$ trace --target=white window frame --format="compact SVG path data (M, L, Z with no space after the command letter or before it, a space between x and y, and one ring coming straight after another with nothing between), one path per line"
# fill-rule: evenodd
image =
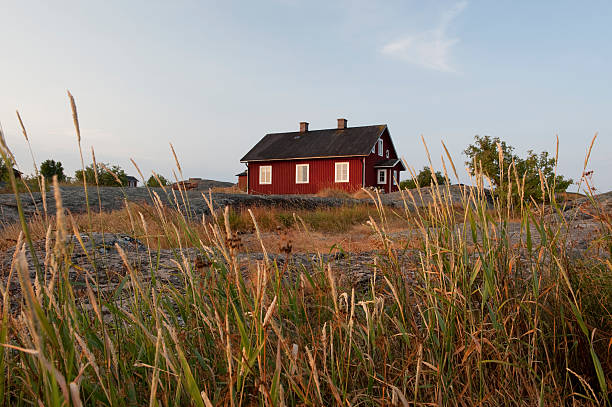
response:
M309 164L296 164L295 168L296 172L296 184L308 184L309 182ZM306 180L300 180L299 177L300 172L299 169L301 167L305 167L306 169Z
M386 185L387 183L387 170L385 169L378 169L377 172L377 184L382 185ZM384 180L381 181L380 174L382 173L384 176Z
M350 178L349 171L349 162L336 162L335 165L335 182L338 183L348 183ZM342 173L339 171L339 167L345 165L346 165L346 179L340 179L339 176Z
M260 166L259 169L259 184L262 185L268 185L272 184L272 166ZM269 179L266 180L265 178L266 169L269 175Z
M388 160L389 156L389 151L387 148L386 153L386 157Z
M378 155L382 157L383 155L383 141L384 140L380 139L378 141Z
M376 144L372 147L371 154L374 154L376 150Z

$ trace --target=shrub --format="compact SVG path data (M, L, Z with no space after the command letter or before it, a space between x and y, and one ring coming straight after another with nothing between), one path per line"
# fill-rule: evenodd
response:
M489 135L483 137L476 135L474 139L474 144L470 144L463 152L469 159L466 164L472 174L484 174L490 179L494 187L499 187L501 183L501 174L507 172L507 168L516 157L513 153L514 149L505 142L496 137L492 139ZM500 156L503 161L503 168L501 167Z
M146 186L151 187L158 187L170 185L170 183L164 176L157 174L157 178L153 175L150 176L146 183Z
M425 167L416 175L416 183L414 179L408 179L400 182L400 189L411 189L416 188L418 182L419 187L425 187L430 186L433 182L433 178L431 170L429 167ZM439 186L447 181L440 171L436 171L434 175Z
M0 182L7 182L9 179L8 167L4 159L0 157Z
M117 165L113 165L98 163L97 166L97 184L101 186L123 186L127 185L127 175L123 169ZM93 164L85 168L85 179L88 184L96 184L96 176ZM75 178L82 183L83 180L83 170L77 170L75 173Z
M483 137L476 135L474 144L469 145L464 153L469 159L466 163L472 175L483 174L490 179L497 195L505 202L510 189L510 203L518 203L522 197L525 202L533 200L539 202L548 201L553 194L563 192L573 183L573 179L566 179L562 176L556 174L556 160L545 151L539 154L529 150L526 158L522 159L513 153L514 149L505 142L496 137L492 138L488 136ZM542 192L550 188L548 195Z
M57 176L59 182L63 182L66 181L66 178L62 164L60 161L56 161L52 159L48 159L41 163L40 170L41 175L45 177L48 180L52 180L53 176Z
M546 151L542 152L538 155L529 149L526 159L519 159L515 161L517 174L520 180L521 175L525 178L524 185L524 195L526 199L534 199L539 202L547 201L548 197L543 193L545 189L550 188L556 193L563 193L573 183L573 179L565 179L563 176L555 174L556 162L554 158L550 157ZM518 189L515 183L513 186L513 196L516 200L518 196ZM502 184L502 190L507 190L508 186L507 178ZM540 171L547 186L542 188L540 176Z

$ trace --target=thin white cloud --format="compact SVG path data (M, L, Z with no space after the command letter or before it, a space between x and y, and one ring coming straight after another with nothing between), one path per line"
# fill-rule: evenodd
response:
M384 46L381 51L384 54L429 69L445 72L456 72L450 62L450 56L452 48L459 40L458 38L449 38L447 35L447 29L451 22L463 11L467 5L467 1L462 1L455 4L441 15L437 26L433 29L407 36L389 43Z

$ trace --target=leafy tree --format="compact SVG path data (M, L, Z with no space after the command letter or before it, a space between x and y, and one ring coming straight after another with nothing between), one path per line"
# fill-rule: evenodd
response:
M546 151L542 152L538 155L529 149L526 159L517 159L517 174L522 182L523 173L525 178L524 187L524 196L529 199L532 198L539 202L548 198L546 196L542 197L542 182L540 178L540 172L545 183L544 188L549 189L555 192L565 192L568 187L573 183L573 179L566 179L560 175L555 175L555 171L556 161ZM518 190L514 184L513 189L513 195L518 195Z
M1 157L0 158L0 182L9 182L10 178L9 177L9 169L13 169L16 178L20 178L21 174L21 173L14 169L14 167L7 165L6 161Z
M62 182L66 180L66 176L65 176L63 167L61 162L50 159L43 161L40 167L40 172L45 178L50 180L55 174L59 182Z
M0 182L8 182L9 178L8 172L8 168L4 159L0 157Z
M507 170L511 164L513 159L516 158L513 154L514 148L508 145L503 141L496 137L492 139L489 135L483 137L476 135L474 144L469 145L464 153L469 159L466 164L473 175L481 173L487 176L491 181L494 187L499 187L501 183L502 173L500 165L500 156L498 146L500 147L503 160L503 173L507 173Z
M435 172L432 177L431 169L428 167L423 167L423 169L417 174L416 179L416 183L414 179L408 179L400 182L400 188L405 189L411 189L416 188L417 182L418 182L419 187L424 187L429 186L434 183L433 178L434 175L437 182L439 186L447 181L440 171Z
M123 169L117 165L113 165L98 163L97 166L97 170L98 184L101 186L127 186L127 175ZM94 184L96 182L93 163L85 168L85 179L87 183ZM83 182L83 170L77 170L75 173L75 177L78 181ZM118 177L121 183L116 182Z
M157 177L158 179L155 178L152 174L148 180L147 179L146 186L151 187L155 187L166 186L170 184L170 183L166 178L161 175L158 174ZM160 184L161 181L161 186Z
M565 191L573 183L573 179L567 179L560 175L555 175L556 160L545 151L538 154L529 149L525 160L513 154L514 148L497 138L475 136L475 143L470 145L464 152L469 159L466 164L473 175L484 174L491 180L496 193L502 200L506 199L509 187L511 192L511 200L515 203L520 201L520 195L518 185L520 183L524 199L528 201L532 199L539 202L548 198L545 193L543 198L540 172L545 183L545 187L556 193ZM500 164L500 149L503 162Z

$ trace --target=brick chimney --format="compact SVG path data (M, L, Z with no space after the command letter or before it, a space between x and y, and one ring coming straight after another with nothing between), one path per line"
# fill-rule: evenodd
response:
M300 122L300 132L306 132L308 131L308 127L309 123L307 122Z
M342 118L338 118L337 121L338 125L338 129L346 129L347 127L347 119Z

